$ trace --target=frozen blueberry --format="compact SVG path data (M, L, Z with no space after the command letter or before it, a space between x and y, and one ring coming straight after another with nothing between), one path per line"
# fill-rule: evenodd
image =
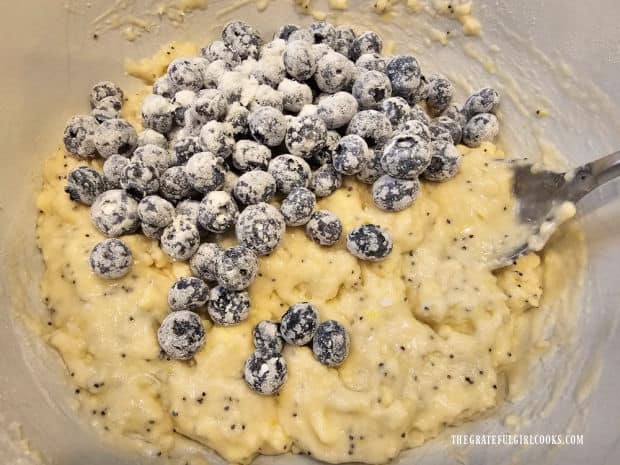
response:
M220 285L211 289L207 310L210 317L214 324L221 326L229 326L238 324L248 318L250 307L250 298L248 292L244 291L237 291L228 289Z
M419 83L417 87L408 95L405 97L410 105L415 105L425 101L428 96L429 84L424 74L419 76Z
M410 119L416 120L425 123L426 125L430 124L430 119L429 117L420 105L412 105L411 108Z
M420 184L418 179L406 180L400 179L387 175L383 175L372 185L372 195L375 205L379 208L386 211L400 211L412 205L417 198L420 188Z
M311 155L312 152L322 147L325 143L327 129L322 119L317 116L306 116L292 119L287 126L285 141L286 146L292 155L296 155L305 158Z
M129 159L121 155L115 154L106 159L103 165L103 178L106 190L115 189L119 189L121 186L120 181L123 170L129 163Z
M260 351L275 353L279 353L283 350L284 342L280 334L280 326L278 322L273 321L263 320L258 323L253 329L253 342L256 349Z
M233 192L236 199L244 205L256 204L262 202L268 202L275 195L276 189L276 182L272 175L265 171L259 170L252 170L241 175L235 184Z
M172 144L173 160L173 165L183 165L187 163L191 157L197 153L202 152L202 144L199 137L189 136L179 138Z
M193 195L195 191L193 189L188 175L185 166L174 166L163 172L159 179L160 183L160 195L171 202L177 202L185 199Z
M137 199L140 199L147 195L156 193L160 187L157 170L151 166L145 164L138 160L131 160L122 171L120 181L121 186L128 194Z
M312 174L309 187L317 197L327 197L341 187L342 183L342 175L336 171L331 163L326 163L315 170Z
M278 92L281 92L284 110L295 113L299 112L303 107L304 105L312 103L312 90L307 84L301 83L291 79L283 79L278 86Z
M342 364L349 354L349 346L350 342L348 333L342 324L334 320L328 320L320 324L313 339L312 347L315 358L324 365L331 367L336 367Z
M100 124L95 132L94 138L94 142L98 152L104 159L114 154L129 156L137 145L137 133L131 124L124 120L115 118L104 121Z
M458 123L461 128L464 127L467 122L467 118L465 114L462 109L455 105L449 105L441 114L441 116L450 118Z
M142 146L136 148L131 161L138 161L157 170L157 174L162 173L173 164L173 157L169 151L158 146L150 144Z
M90 103L92 108L96 108L100 102L109 97L113 97L117 100L122 102L124 95L122 90L119 86L114 83L110 81L102 81L95 84L92 88L90 94Z
M311 170L306 161L299 157L292 155L285 154L276 157L269 162L268 172L272 175L276 183L277 191L287 195L294 187L307 187L311 174Z
M217 254L215 268L215 273L218 284L230 290L239 291L248 288L254 280L258 271L258 259L255 253L247 247L241 246L235 246L223 250L221 253Z
M185 121L185 113L187 110L193 103L196 97L196 93L191 90L186 89L176 92L171 102L173 109L173 117L175 124L179 126L183 126Z
M217 157L209 152L199 152L190 158L185 167L191 186L198 192L205 193L220 189L224 183L225 169L222 159Z
M196 92L204 87L204 71L209 63L208 61L200 57L180 57L175 59L168 65L167 74L174 85L180 90L191 90Z
M212 282L217 280L216 273L217 256L223 251L216 243L202 243L199 247L194 255L190 258L189 263L192 274L207 282Z
M347 236L346 244L349 252L353 255L363 260L376 261L384 259L391 253L393 246L393 242L390 233L386 230L378 225L374 224L364 224L351 230Z
M245 364L244 369L244 378L248 386L257 393L263 395L272 395L279 391L287 379L287 366L286 361L282 355L278 353L258 350L250 355Z
M462 136L462 129L458 122L452 119L445 116L441 116L434 119L429 126L429 130L431 131L431 136L441 133L441 127L447 131L448 131L454 144L460 143ZM444 139L439 137L435 137L435 139Z
M228 193L232 195L236 184L239 178L239 176L235 173L233 171L227 170L225 173L224 183L220 189L221 190Z
M173 84L170 78L167 74L165 74L155 80L153 84L152 90L152 94L164 97L168 99L172 98L179 89Z
M318 60L314 77L317 86L322 92L332 93L349 88L353 82L355 75L355 65L346 57L336 52L330 52Z
M122 240L116 239L106 239L96 244L91 251L89 259L90 268L96 275L102 278L113 279L121 278L127 274L132 266L133 260L132 254L129 248Z
M189 259L196 251L200 244L200 235L197 227L188 217L182 216L176 216L170 225L163 230L160 241L162 250L174 260L181 261Z
M386 63L385 58L380 55L376 53L367 53L362 55L356 60L355 64L360 71L377 71L385 74L386 67Z
M356 175L356 179L365 184L372 184L385 173L381 165L381 157L383 153L383 146L378 146L374 148L369 148L366 156L360 170Z
M282 58L287 74L291 77L299 81L304 81L310 78L316 70L317 62L317 58L312 48L312 43L301 40L295 40L288 42Z
M233 136L236 137L243 137L248 135L248 122L249 110L236 101L228 106L227 112L224 121L232 126Z
M351 134L341 138L333 154L332 161L334 169L340 173L346 175L353 175L358 173L361 169L365 159L368 155L368 147L364 139L357 135Z
M226 99L222 92L216 89L204 89L199 92L195 100L188 111L196 115L201 122L206 123L212 120L219 120L223 119L226 113L227 105Z
M312 240L318 244L324 246L330 246L334 244L340 239L342 232L342 225L340 219L334 214L326 210L321 210L319 211L315 211L306 225L306 235Z
M258 61L254 70L250 73L250 77L256 80L260 84L270 86L273 88L277 88L278 84L285 78L286 72L282 56L277 54L265 55Z
M250 110L253 111L261 107L271 107L281 112L283 111L283 98L282 94L273 88L267 85L260 85L255 89L254 98L250 105Z
M416 92L420 83L421 71L418 60L413 55L398 55L391 58L388 62L386 68L386 73L390 80L392 85L392 91L393 95L408 98Z
M494 113L500 102L500 95L497 90L490 88L482 88L470 96L463 105L463 111L468 118L470 118L477 114L484 113Z
M285 199L281 202L280 209L285 222L289 226L298 226L305 225L310 219L316 205L316 197L314 193L305 187L297 187L291 191Z
M236 227L236 235L240 244L249 248L259 255L267 255L274 251L282 239L285 231L285 221L278 209L266 203L259 203L245 208L240 214L237 220Z
M379 35L372 31L367 31L358 36L352 43L350 51L350 56L352 60L356 61L362 54L373 53L382 54L383 42Z
M451 143L455 143L451 133L449 129L446 125L438 123L435 119L428 126L429 132L431 136L431 141L437 141L442 140Z
M318 104L317 115L325 122L327 129L336 129L344 126L348 124L357 112L358 108L358 103L355 97L347 92L341 91L320 100Z
M216 190L207 193L201 202L198 217L198 222L201 227L210 232L217 233L223 233L233 226L237 219L239 212L237 205L231 195L224 191Z
M97 229L106 236L111 237L116 237L134 232L139 228L138 207L138 203L124 191L116 189L105 191L96 198L91 207L90 216L92 222Z
M257 59L259 55L260 48L263 44L263 40L259 32L250 25L240 20L234 20L225 25L222 31L222 41L231 49L243 60L249 57Z
M325 44L333 48L335 44L337 36L335 27L331 24L327 22L323 21L316 21L311 24L308 28L314 39L314 44Z
M63 140L67 151L78 158L91 158L96 156L95 135L98 130L99 125L96 119L92 116L78 115L70 118L65 128Z
M215 89L221 81L226 72L230 71L231 69L230 65L226 61L219 59L209 64L206 69L204 74L205 80L205 89Z
M267 169L271 156L271 152L269 148L254 141L248 140L240 140L235 145L232 157L232 163L235 168L241 171L247 171L255 169Z
M235 143L232 124L227 123L223 123L216 121L210 121L204 125L200 132L200 140L203 150L209 152L218 157L226 158L232 154Z
M350 53L355 36L354 32L350 26L343 25L341 26L337 26L335 30L336 36L332 48L337 52L345 56L350 57Z
M172 359L182 360L186 360L190 359L201 349L205 342L205 330L200 318L196 313L185 310L170 313L162 322L157 334L159 344L166 356Z
M240 56L221 40L216 40L201 49L200 52L201 56L208 60L210 63L218 60L222 60L230 66L234 66L240 63Z
M363 110L354 115L349 124L347 130L347 134L355 134L363 138L370 147L386 142L392 136L392 127L390 121L385 114L375 110Z
M423 173L424 179L437 182L446 180L455 176L459 168L461 160L461 155L454 145L445 141L435 141L430 144L429 149L431 156L431 161L429 165Z
M411 111L411 107L403 97L390 97L381 101L378 106L378 110L386 115L390 122L394 130L395 130L406 121L410 119Z
M320 148L312 152L310 156L307 160L311 167L317 168L327 163L331 163L333 154L341 137L337 131L332 130L328 130L326 134L325 144Z
M285 342L293 345L302 346L310 342L314 336L319 325L319 317L317 307L309 302L300 302L290 306L282 316L280 326L280 333Z
M401 179L415 179L424 171L430 162L431 158L427 142L423 138L407 133L403 133L392 138L385 146L381 158L381 165L385 173Z
M428 94L426 100L427 109L432 116L439 116L449 105L454 93L454 87L450 81L440 76L431 76L428 81Z
M287 42L299 41L303 41L312 44L314 43L314 37L310 31L306 28L300 28L292 32L287 40Z
M418 120L411 119L405 122L399 126L398 130L401 135L405 134L417 136L421 138L426 142L430 142L432 138L432 134L428 125Z
M322 44L313 44L312 47L313 52L317 60L318 60L328 53L333 51L333 49L326 44L324 43L320 43Z
M297 115L297 117L310 116L316 115L317 113L317 105L311 104L307 104L306 106L305 104ZM290 115L286 115L290 118L292 116Z
M150 239L159 241L160 240L163 229L156 226L150 225L146 223L141 223L140 227L142 234L146 237Z
M168 141L164 135L152 129L146 128L142 132L138 134L137 143L138 147L151 144L166 149L168 146Z
M222 74L217 83L217 88L229 103L238 102L242 100L247 104L247 94L249 89L253 89L257 84L254 80L250 81L246 73L238 71L227 71Z
M156 195L150 195L143 198L138 205L138 216L142 222L157 228L163 228L169 225L172 221L176 213L173 205L163 198Z
M205 305L209 299L209 288L203 280L196 277L182 277L175 281L169 290L168 295L168 305L172 311L191 310L195 310Z
M272 107L264 106L256 109L249 114L248 121L250 131L254 139L260 143L272 147L279 145L284 139L286 131L286 122L283 114L278 110Z
M72 170L67 177L67 184L64 189L72 201L77 201L86 205L91 205L95 200L95 198L105 190L105 184L101 175L95 170L87 166L81 166Z
M99 102L95 108L91 111L91 115L100 123L106 120L118 118L119 116L122 105L121 101L116 97L106 97Z
M169 133L173 127L174 117L174 108L169 99L159 95L152 94L145 97L142 103L141 114L144 127L152 129L160 133L165 134Z
M274 35L274 39L279 39L288 40L291 34L299 29L299 26L294 24L285 24L281 26L280 26Z
M391 83L387 76L381 72L377 71L367 71L360 74L353 84L352 93L358 102L361 109L372 109L377 108L380 101L391 96Z
M467 123L463 129L463 143L469 147L476 147L480 146L482 142L489 141L493 141L499 133L499 123L497 118L494 114L488 113L480 113L473 116Z
M200 202L196 200L191 200L190 199L179 202L175 209L175 215L183 215L187 217L191 220L196 224L198 224L198 216L199 212Z

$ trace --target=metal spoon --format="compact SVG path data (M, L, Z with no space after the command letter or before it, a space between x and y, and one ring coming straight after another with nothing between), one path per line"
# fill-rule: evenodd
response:
M620 150L609 155L581 166L571 171L564 173L535 170L531 164L520 165L514 166L513 190L517 203L517 216L519 221L529 227L533 236L537 235L543 240L536 249L540 250L548 238L561 221L556 214L558 208L567 202L574 204L594 189L611 180L620 176ZM532 247L532 241L526 241L497 259L494 269L512 264L515 260L531 251ZM550 234L540 234L543 227L547 228Z

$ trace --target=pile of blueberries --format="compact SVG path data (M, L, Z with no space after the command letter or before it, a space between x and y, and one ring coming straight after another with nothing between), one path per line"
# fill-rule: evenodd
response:
M103 173L84 165L68 173L66 191L72 200L89 205L92 224L108 238L94 246L90 258L91 269L102 278L117 279L127 274L133 263L131 250L118 236L139 232L160 242L162 250L174 260L188 260L193 276L179 279L169 291L170 313L157 333L162 351L171 359L189 359L202 347L206 336L196 310L205 307L214 325L234 325L247 318L250 306L247 289L258 274L258 256L271 254L281 241L286 227L304 226L308 238L325 247L337 243L343 234L341 220L329 210L316 210L316 197L327 197L341 187L344 175L372 185L372 198L379 209L396 212L412 205L420 191L419 178L435 182L446 181L458 172L461 156L454 145L460 143L473 147L494 139L500 129L494 113L499 104L499 93L487 87L471 95L460 109L451 103L455 87L440 75L425 76L413 55L382 56L382 39L372 30L356 36L351 28L318 21L305 28L284 24L267 44L252 26L239 20L225 25L220 38L201 49L200 56L174 59L141 104L144 130L139 135L130 123L120 117L124 92L108 80L95 85L90 93L91 114L71 117L64 131L66 150L79 159L104 158ZM348 251L362 260L381 260L389 255L393 245L389 232L379 225L365 224L350 230L345 240ZM270 366L286 367L282 358L274 362L259 345L245 368L249 386L261 385L254 373L272 373ZM239 245L222 250L209 236L222 234L234 229Z

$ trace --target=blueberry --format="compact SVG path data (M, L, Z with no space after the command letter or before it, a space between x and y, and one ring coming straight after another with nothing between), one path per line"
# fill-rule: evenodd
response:
M272 147L279 145L284 139L286 131L286 124L284 116L281 112L274 108L265 106L259 107L251 112L248 117L248 122L250 131L254 139L260 143Z
M234 194L234 189L239 178L239 176L235 173L233 171L227 170L224 177L224 182L220 190L221 190L230 194Z
M63 139L66 150L72 155L78 158L91 158L96 156L95 134L98 130L99 125L96 119L92 116L78 115L70 118L65 128Z
M392 126L387 116L380 112L375 110L365 110L357 113L352 119L347 128L347 134L355 134L363 138L370 147L386 142L392 136Z
M195 100L188 110L189 113L195 115L203 124L213 120L222 120L226 114L227 102L225 97L222 92L216 89L204 89L199 92Z
M152 91L153 94L169 99L173 97L175 93L179 90L172 82L170 78L167 74L165 74L155 80L153 84Z
M401 179L416 179L426 168L431 160L428 144L423 138L407 133L403 133L392 138L385 146L381 158L381 165L385 173Z
M240 20L236 20L230 22L225 25L222 31L222 41L239 56L241 60L248 58L252 58L257 59L259 55L259 50L263 43L263 40L259 32L250 25Z
M222 250L216 243L202 243L199 247L194 255L189 260L190 269L193 275L205 281L210 282L216 281L216 268L217 258Z
M151 166L145 164L138 160L131 160L122 171L120 181L121 186L128 194L137 199L140 199L147 195L156 193L160 187L157 170Z
M115 189L119 189L121 186L120 181L123 170L129 163L129 158L116 154L107 158L104 163L102 168L105 185L106 190Z
M348 251L353 255L363 260L376 261L384 259L392 252L393 246L393 242L390 233L386 230L378 225L374 224L365 224L352 229L347 236L346 242Z
M305 225L310 219L316 205L316 197L314 193L305 187L298 187L293 189L281 203L280 210L285 221L288 226L298 226Z
M321 43L319 44L313 44L312 46L312 50L317 60L317 61L327 54L333 51L333 49L326 44L325 43Z
M360 171L365 160L368 155L368 147L364 139L359 136L354 134L350 134L341 138L333 154L332 162L335 170L344 175L354 175Z
M168 305L172 311L195 310L205 305L209 299L209 288L203 280L195 277L182 277L175 281L168 293Z
M122 102L116 97L106 97L99 102L95 108L91 111L91 115L100 123L106 120L110 119L114 119L119 117L120 111L122 106Z
M179 126L183 126L185 121L185 114L187 110L194 102L196 98L196 94L193 90L186 90L177 91L172 99L171 104L173 108L173 115L174 123Z
M234 187L233 193L236 199L243 204L248 205L264 202L268 202L275 195L276 189L276 182L272 175L267 172L260 170L254 170L245 173L239 177Z
M392 91L393 95L408 98L416 92L420 83L421 71L419 63L416 58L411 55L398 55L391 58L388 62L386 68L386 73L390 80L392 85Z
M304 81L310 78L315 73L317 65L317 58L312 48L312 43L301 40L295 40L288 42L282 58L287 74L291 77L299 81Z
M454 144L460 143L462 138L462 129L458 122L452 119L445 116L440 116L432 121L429 127L431 135L436 134L443 132L438 128L443 128L449 132L452 140Z
M323 21L318 21L311 23L308 29L313 36L315 44L325 44L330 47L334 47L336 40L337 36L335 27L331 24L327 22Z
M235 325L243 321L248 318L250 307L250 298L248 292L231 290L219 285L210 290L209 303L207 309L209 315L214 324L221 326L228 326Z
M445 141L451 143L455 143L451 133L449 128L444 124L439 123L434 119L428 126L429 132L431 136L431 141Z
M312 240L318 244L324 246L330 246L334 244L340 239L342 232L342 225L340 219L334 214L326 210L321 210L319 211L315 211L306 225L306 235Z
M361 73L354 83L352 89L352 93L358 102L360 108L365 109L372 109L377 108L380 101L391 96L391 83L387 76L381 72L377 71L366 71Z
M184 360L190 359L201 349L205 342L205 330L201 320L197 314L190 311L183 310L170 313L163 321L157 332L158 341L161 348L166 355L171 359Z
M499 105L500 101L500 95L497 90L490 88L482 88L470 96L463 105L463 111L467 118L470 118L477 114L484 113L494 113Z
M236 235L240 244L249 248L259 255L267 255L274 251L281 241L285 231L285 223L281 213L274 207L266 203L259 203L245 208L240 214L237 220L236 227Z
M272 353L279 353L283 350L284 342L280 334L280 326L278 322L273 321L263 320L258 323L253 329L253 341L254 345L257 350Z
M233 136L236 137L244 137L249 134L248 122L249 110L236 101L228 106L227 112L224 121L232 126Z
M383 153L383 146L376 146L378 147L368 149L367 155L360 170L356 175L356 179L365 184L372 184L385 173L381 165L381 157Z
M191 186L198 192L205 193L220 189L224 183L225 169L222 159L217 157L209 152L199 152L190 158L185 167Z
M176 214L174 206L166 200L156 195L150 195L143 198L138 205L138 216L142 222L157 228L164 228L170 224Z
M313 151L321 148L325 143L327 129L322 119L317 116L306 116L298 118L293 118L287 125L285 140L285 145L291 154L305 158L311 155Z
M254 89L256 83L249 80L247 74L239 71L227 71L222 74L217 83L217 90L220 91L228 103L240 102L242 99L247 104L249 89Z
M254 98L250 105L250 110L253 111L261 107L271 107L281 112L283 111L283 98L282 94L273 88L267 85L260 85L255 89Z
M342 91L331 95L327 96L319 101L317 111L317 115L325 122L327 129L336 129L347 125L358 111L358 102L354 96L347 92Z
M412 119L405 122L399 126L398 130L402 136L405 134L419 137L428 143L432 140L432 135L429 126L423 122L416 120Z
M348 334L343 325L334 320L328 320L320 324L313 339L312 347L314 355L318 361L324 365L331 367L336 367L342 364L349 354L349 346L350 342Z
M204 125L200 132L200 140L203 150L211 153L218 157L226 158L232 154L235 143L232 125L215 121L210 121Z
M91 205L95 200L95 198L105 190L105 184L101 175L95 170L87 166L81 166L69 172L67 179L67 184L64 189L72 201L77 201L86 205Z
M218 190L207 193L201 202L199 211L198 220L199 225L207 231L220 234L225 232L233 226L237 219L239 212L237 205L231 195L223 191Z
M410 105L415 105L420 103L426 100L428 96L429 92L429 83L424 75L420 75L419 82L418 86L414 89L411 92L406 98Z
M287 40L290 43L296 41L302 41L307 42L310 44L314 44L314 37L312 33L306 28L300 28L297 30L292 32Z
M163 230L160 241L162 250L174 260L181 261L189 259L196 251L200 244L200 235L197 226L188 218L184 216L178 216L173 219L172 223Z
M301 83L291 79L283 79L279 84L277 90L282 95L283 109L289 112L297 113L302 109L304 105L312 103L312 90L307 84Z
M407 101L401 97L390 97L381 101L378 106L378 110L387 116L391 124L393 129L397 129L401 124L410 119L411 112L411 108Z
M251 285L255 278L258 271L258 260L256 254L248 248L243 246L236 246L228 248L217 254L215 268L215 272L218 284L229 290L238 291L246 289Z
M231 66L225 61L221 59L214 61L208 65L206 69L204 74L205 82L205 89L215 89L218 85L225 73L231 70Z
M173 157L169 151L155 145L147 144L136 148L133 155L132 160L140 162L155 169L158 174L163 172L173 164Z
M173 144L172 148L173 154L173 165L183 165L187 163L191 157L197 153L204 151L199 137L188 136L178 138Z
M110 237L116 237L134 232L139 228L138 207L138 203L124 191L116 189L106 191L99 195L91 206L90 217L93 224L103 235Z
M164 229L156 226L150 225L146 223L141 223L140 228L143 235L147 238L158 241L161 239L161 235Z
M284 154L276 157L269 162L268 171L273 177L276 183L277 191L283 194L288 194L294 187L307 187L311 174L311 170L306 161L299 157L292 155Z
M282 56L276 54L272 55L268 55L264 56L258 61L254 70L250 73L250 77L256 80L260 84L269 86L273 88L277 88L278 84L286 77L286 71Z
M95 84L92 88L90 94L90 103L92 108L96 108L103 99L110 97L114 97L116 100L121 101L123 100L124 96L122 89L114 83L110 81L102 81Z
M464 127L467 122L467 118L463 111L459 107L455 105L449 105L441 114L441 116L447 117L457 122L460 127Z
M372 195L375 205L379 208L386 211L400 211L412 205L417 198L420 188L420 184L418 179L406 180L400 179L387 175L383 175L372 185Z
M281 389L287 379L287 366L286 361L281 354L272 352L256 351L250 355L245 364L244 369L244 378L248 386L254 391L262 395L272 395Z
M187 217L196 224L198 224L198 217L200 205L200 202L196 200L184 200L178 203L175 209L175 215L183 215Z
M237 53L221 40L216 40L201 49L200 52L201 56L208 60L210 63L218 60L222 60L230 66L234 66L240 63L240 58Z
M138 147L151 144L166 149L168 146L168 141L164 135L152 129L146 128L142 132L138 134L137 143Z
M232 157L232 163L235 168L241 171L247 171L255 169L267 169L271 156L271 152L269 148L254 141L248 140L240 140L235 145Z
M310 182L309 187L317 197L327 197L341 187L342 183L342 175L336 171L331 163L326 163L313 172Z
M91 270L99 277L109 279L117 279L126 275L132 266L133 260L131 252L128 246L122 241L118 239L106 239L96 244L90 253L89 262Z
M337 52L341 54L350 58L350 53L352 46L353 42L355 39L355 34L350 26L342 25L335 28L336 36L332 48Z
M180 57L175 59L168 65L167 74L175 87L180 90L191 90L195 92L201 90L204 86L204 72L209 62L203 58L199 57Z
M172 130L174 121L174 108L169 99L159 95L152 94L145 97L142 103L141 114L144 127L152 129L160 133L165 134L169 133Z
M190 182L185 166L174 166L163 172L160 178L160 195L171 202L177 202L189 198L195 193Z
M463 143L469 147L476 147L480 146L482 142L493 141L499 133L499 123L495 115L488 113L479 113L472 117L467 123L463 129Z
M285 342L293 345L302 346L310 342L314 336L319 325L319 317L317 307L309 302L300 302L290 306L282 316L280 326L280 333Z
M410 119L416 120L422 122L426 124L430 124L430 119L429 117L420 105L412 105L411 108Z
M379 35L372 31L367 31L358 36L352 43L350 51L350 55L351 59L356 61L362 54L373 53L382 54L383 42Z
M355 65L346 57L336 52L330 52L318 60L314 77L317 86L322 92L332 93L349 88L353 82L355 73Z
M328 130L326 134L325 144L319 149L313 151L307 160L311 167L317 168L327 163L331 163L333 154L341 138L340 134L336 131L332 130Z
M386 62L385 58L380 55L376 53L367 53L362 55L356 60L355 64L360 71L377 71L385 74L386 66Z
M445 141L435 141L430 144L429 149L431 156L431 161L429 165L426 169L423 174L424 179L431 181L444 181L455 176L459 168L461 160L461 155L453 144Z
M454 92L454 86L450 81L440 76L432 76L428 81L428 94L426 100L427 109L432 116L438 116L448 107L452 99Z
M281 26L280 26L274 35L274 39L279 39L288 40L291 34L299 29L299 26L294 24L285 24Z

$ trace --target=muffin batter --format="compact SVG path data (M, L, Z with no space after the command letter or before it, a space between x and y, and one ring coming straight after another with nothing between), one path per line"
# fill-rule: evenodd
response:
M448 183L425 183L415 206L399 213L385 213L374 206L368 186L350 180L332 195L319 201L317 208L331 210L341 219L345 233L365 222L378 224L392 232L394 252L382 262L363 262L346 252L344 237L333 248L325 249L308 239L301 228L289 228L282 244L271 256L261 257L259 275L250 290L252 304L249 319L234 327L213 327L203 312L207 343L191 362L161 360L155 331L168 313L167 290L177 278L191 275L187 263L172 263L155 242L140 235L122 237L131 248L135 262L130 274L116 281L102 280L89 271L88 258L91 248L104 237L90 223L87 206L74 204L63 191L67 171L86 162L76 160L59 148L45 164L43 188L39 198L38 240L46 266L41 290L51 313L44 336L66 362L81 409L101 429L135 440L153 455L174 454L186 436L213 449L229 461L246 463L258 454L301 452L329 462L385 462L404 449L424 443L447 427L478 416L496 405L506 391L505 373L539 341L530 339L532 324L551 307L542 305L547 274L564 266L556 253L550 262L534 253L496 274L486 264L504 235L522 233L514 221L514 204L511 194L510 172L501 160L502 152L489 142L476 149L458 146L464 156L460 173ZM283 351L289 367L289 378L278 396L261 396L249 390L242 377L243 364L252 350L252 329L259 320L280 318L290 304L311 300L319 309L321 320L334 319L344 324L351 337L350 356L340 368L328 368L315 360L309 348L288 346ZM123 115L139 129L139 103L149 88L128 96ZM143 76L160 75L167 62L164 54L134 65ZM91 162L100 170L100 160Z

